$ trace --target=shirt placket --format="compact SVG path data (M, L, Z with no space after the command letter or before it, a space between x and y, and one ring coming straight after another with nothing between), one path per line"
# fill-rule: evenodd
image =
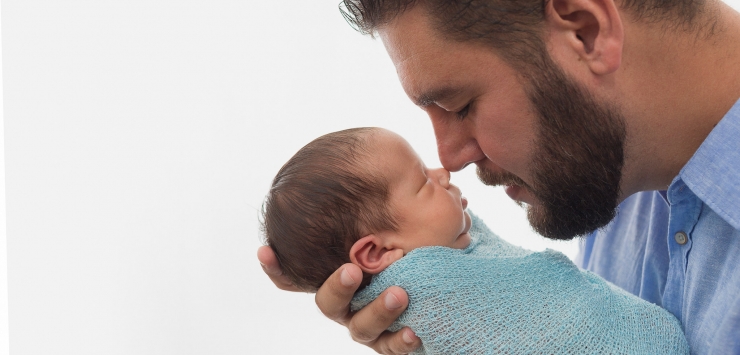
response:
M701 210L702 203L680 179L672 184L667 193L670 206L669 226L667 240L670 260L666 286L663 297L663 306L677 317L682 322L682 313L684 298L684 290L686 279L686 275L692 243L692 234L697 223Z

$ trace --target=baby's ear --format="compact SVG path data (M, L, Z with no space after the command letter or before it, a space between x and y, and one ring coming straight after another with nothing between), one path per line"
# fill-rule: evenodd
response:
M370 234L355 242L350 251L350 258L352 262L360 267L365 272L371 274L378 274L391 264L403 257L403 250L399 248L390 248L386 247L383 239L374 234Z

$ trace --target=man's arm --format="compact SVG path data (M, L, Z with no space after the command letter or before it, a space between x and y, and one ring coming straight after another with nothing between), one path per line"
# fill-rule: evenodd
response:
M370 347L380 354L408 354L420 346L421 342L408 327L394 333L385 331L408 306L408 297L405 291L398 287L391 287L385 290L378 298L356 313L350 312L349 304L362 279L362 271L355 265L350 263L344 265L334 272L321 287L316 294L315 301L322 313L329 318L347 327L353 340ZM278 261L270 247L263 246L258 249L258 258L264 271L278 288L289 291L300 291L283 274Z

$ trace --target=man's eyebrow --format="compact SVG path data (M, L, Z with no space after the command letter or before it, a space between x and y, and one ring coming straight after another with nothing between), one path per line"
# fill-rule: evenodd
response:
M423 93L417 97L413 99L414 103L418 106L422 107L426 107L436 102L445 100L455 96L462 92L462 88L449 86L448 87L444 87L433 89Z

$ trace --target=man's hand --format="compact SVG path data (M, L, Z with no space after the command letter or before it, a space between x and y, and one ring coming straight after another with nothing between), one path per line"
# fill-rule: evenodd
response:
M378 298L356 313L350 312L349 304L362 279L362 272L360 268L350 263L342 266L329 277L316 294L316 304L325 316L347 327L353 340L370 347L380 354L406 354L411 352L421 345L420 340L408 327L394 333L385 331L393 322L408 306L408 297L405 291L398 287L391 287L384 291ZM283 290L294 291L299 291L282 273L280 266L271 248L263 246L258 249L258 258L265 272L277 287Z

